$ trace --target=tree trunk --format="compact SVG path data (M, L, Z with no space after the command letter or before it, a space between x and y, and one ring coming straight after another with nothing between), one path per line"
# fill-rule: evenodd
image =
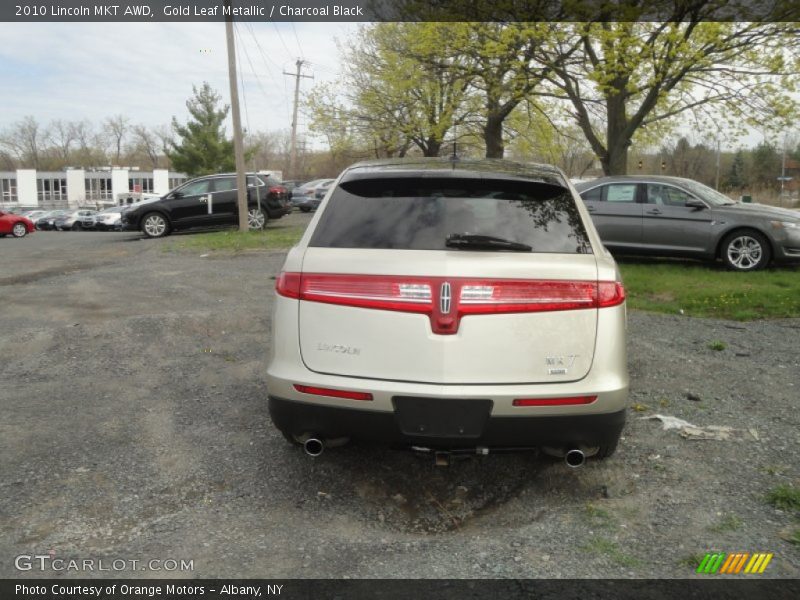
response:
M485 158L496 159L502 159L504 155L503 124L503 118L498 115L488 114L486 124L483 129L486 151Z
M626 112L625 99L621 92L607 97L607 139L605 155L600 157L605 176L627 175L627 166L628 152L631 142L626 130L628 123Z
M438 157L441 150L442 142L433 138L429 138L425 144L425 148L423 148L423 157Z

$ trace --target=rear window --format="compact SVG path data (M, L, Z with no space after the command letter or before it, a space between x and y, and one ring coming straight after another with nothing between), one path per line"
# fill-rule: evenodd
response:
M476 179L436 178L379 178L345 182L335 189L310 241L312 247L430 250L453 250L444 244L450 234L470 234L490 236L530 245L536 253L591 253L591 247L581 218L570 192L564 188L536 182Z

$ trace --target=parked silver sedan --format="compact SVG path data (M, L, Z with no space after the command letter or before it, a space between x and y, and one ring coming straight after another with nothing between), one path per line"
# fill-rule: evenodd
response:
M762 269L772 261L787 262L800 260L800 212L765 205L738 203L711 188L692 180L665 176L615 176L578 183L576 186L606 247L614 254L643 254L721 260L732 270L751 271Z

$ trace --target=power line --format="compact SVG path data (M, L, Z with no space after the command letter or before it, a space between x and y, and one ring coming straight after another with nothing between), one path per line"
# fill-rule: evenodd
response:
M290 21L296 42L297 42L298 49L300 53L301 58L306 59L302 50L302 46L300 43L295 26L294 21Z
M278 68L282 70L282 68L270 58L264 51L260 44L250 23L248 22L244 22L247 28L256 45L269 76L276 88L280 87L272 75L271 70L267 62L271 63ZM286 112L286 119L289 120L291 112L289 105L289 94L286 88L285 78L284 81L284 96ZM258 81L258 77L255 73L255 70L251 63L251 68ZM245 53L249 60L249 56L245 48ZM264 91L265 96L268 95Z
M236 32L239 37L239 41L241 42L241 46L254 77L256 80L262 93L267 100L269 99L269 95L266 91L263 84L256 71L253 64L246 47L243 42L241 38L241 34L236 27ZM273 77L273 82L277 87L277 85ZM234 24L235 28L236 26L235 22ZM244 86L243 82L242 84L243 88Z
M271 71L265 63L269 62L277 68L282 70L282 67L276 63L265 53L258 40L249 22L245 22L245 26L246 25L255 43L264 62L267 67L267 72L271 79L273 83L277 86L277 82L272 75Z
M272 23L274 28L277 33L281 43L290 58L292 57L292 53L288 48L288 47L283 39L279 29L274 21Z

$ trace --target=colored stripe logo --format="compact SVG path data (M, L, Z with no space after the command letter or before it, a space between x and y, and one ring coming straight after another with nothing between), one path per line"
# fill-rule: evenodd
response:
M774 555L773 553L748 553L744 552L734 553L719 553L707 553L696 570L697 573L708 574L759 574L764 572Z

